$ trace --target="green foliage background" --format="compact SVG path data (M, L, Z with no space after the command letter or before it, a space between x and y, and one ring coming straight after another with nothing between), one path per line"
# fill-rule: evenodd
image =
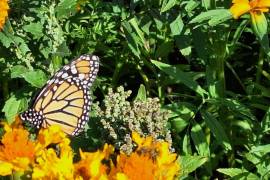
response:
M59 68L73 58L86 53L98 55L102 61L98 78L93 89L93 93L97 101L102 101L109 88L115 88L121 85L133 91L130 101L135 97L140 86L146 89L139 91L137 98L144 97L158 97L164 109L170 110L170 116L168 126L172 134L173 146L179 155L182 169L182 179L190 179L229 178L242 179L246 178L265 179L270 178L270 98L270 85L269 58L267 54L268 41L262 42L258 36L251 28L249 15L245 15L239 20L234 20L228 10L231 5L231 1L195 0L133 0L127 1L115 0L111 1L89 0L51 0L43 1L15 0L10 2L9 18L4 28L0 33L0 98L1 118L12 122L15 115L27 109L31 98ZM83 144L85 140L76 139L74 144ZM94 136L90 144L95 144ZM268 22L269 15L265 14Z

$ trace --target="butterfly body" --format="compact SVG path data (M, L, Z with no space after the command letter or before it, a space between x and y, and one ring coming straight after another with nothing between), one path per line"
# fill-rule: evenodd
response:
M33 106L28 110L21 114L20 116L23 121L27 121L31 124L38 128L42 127L46 128L51 125L56 124L60 125L63 131L71 135L77 135L83 130L84 126L89 119L89 112L92 99L90 95L90 88L96 77L98 72L99 66L99 57L92 55L81 55L80 57L72 61L57 72L47 83L43 88L35 100Z

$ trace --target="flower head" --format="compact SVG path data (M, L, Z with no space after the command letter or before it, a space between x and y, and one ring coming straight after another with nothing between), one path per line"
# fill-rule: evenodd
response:
M74 168L73 163L73 151L69 145L71 141L67 138L65 133L57 126L51 126L46 129L42 129L39 134L37 139L38 141L36 148L37 151L36 156L36 162L34 165L32 178L35 179L73 179ZM55 145L57 148L50 147L50 145Z
M75 164L76 174L84 179L108 179L107 174L108 167L103 163L104 160L109 158L109 155L113 153L114 149L113 147L106 144L105 145L102 151L92 152L94 153L86 152L82 152L80 149L80 153L81 159L78 163Z
M230 9L231 13L232 13L234 18L237 19L242 15L246 13L250 12L251 14L252 15L265 12L268 12L270 7L270 1L268 0L233 0L233 4L231 8Z
M4 24L5 24L6 19L8 16L8 12L9 8L7 0L0 0L0 29L2 29Z
M0 175L4 175L2 176L8 175L12 173L12 171L24 171L28 169L30 164L30 163L34 161L35 149L35 143L29 140L29 135L28 131L24 129L20 124L16 128L13 124L13 128L7 124L5 122L4 124L4 129L6 132L2 138L0 148Z
M133 139L138 145L137 149L129 156L123 153L120 154L117 158L117 163L116 167L112 167L110 175L112 178L119 179L132 179L130 180L137 179L174 179L178 175L180 167L175 161L176 159L176 154L170 153L169 148L169 144L166 142L159 142L155 140L150 136L145 138L141 138L138 133L133 132L132 135Z

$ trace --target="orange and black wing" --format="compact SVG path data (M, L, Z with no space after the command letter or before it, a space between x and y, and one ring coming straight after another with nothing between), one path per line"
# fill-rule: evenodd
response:
M73 135L77 135L83 130L84 126L89 119L89 112L91 103L90 88L92 84L96 78L99 67L99 57L92 55L83 55L78 58L70 62L70 64L66 65L59 71L50 79L37 97L32 108L25 112L21 114L21 120L28 121L34 125L38 128L41 126L45 128L51 125L56 124L60 126L67 134Z

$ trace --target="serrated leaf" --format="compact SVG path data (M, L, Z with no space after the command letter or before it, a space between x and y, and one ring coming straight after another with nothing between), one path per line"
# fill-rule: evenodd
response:
M187 155L189 156L180 156L179 159L181 167L181 176L186 176L190 173L194 171L199 167L203 165L204 163L208 161L208 158L204 156L193 156Z
M40 70L35 70L37 71L33 71L27 72L23 74L22 75L23 78L29 83L33 86L36 87L40 88L45 84L47 80L46 76L44 72Z
M222 144L225 148L227 150L231 150L232 148L228 138L223 127L222 126L214 116L208 112L204 111L201 111L202 118L203 118L206 123L206 124L209 128L217 140L217 142Z
M193 77L189 74L185 72L182 71L176 67L168 64L162 63L161 62L152 60L151 62L155 65L161 70L172 77L173 78L177 81L179 81L188 87L196 92L203 97L208 94L197 82L193 80Z

